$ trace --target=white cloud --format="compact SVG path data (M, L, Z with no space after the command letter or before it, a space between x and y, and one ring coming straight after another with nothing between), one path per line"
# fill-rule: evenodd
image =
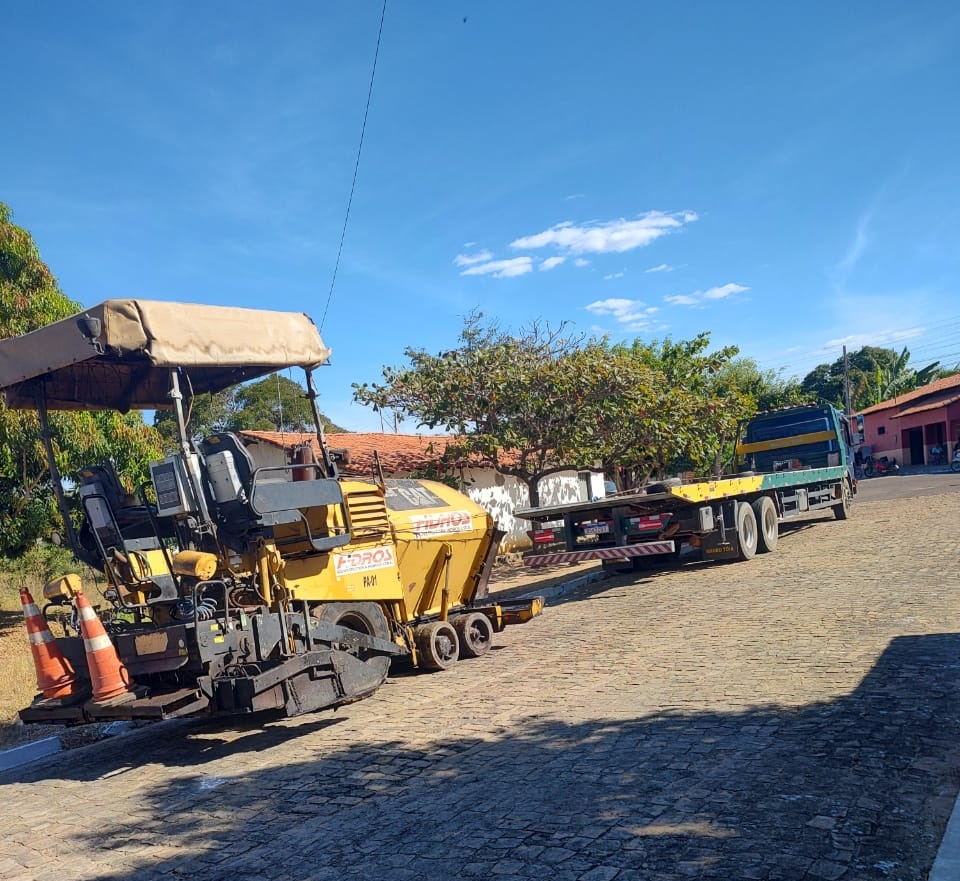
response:
M647 273L668 272L673 271L673 267L669 265L664 263L650 268L644 271Z
M631 326L637 323L646 323L651 315L658 311L657 307L648 307L643 301L621 298L609 298L588 304L585 308L596 315L610 315L620 324L631 325L630 329L637 329Z
M577 193L579 194L574 194L566 196L565 199L566 201L570 201L583 198L586 196L582 193Z
M657 211L650 211L633 220L619 219L600 223L577 226L569 221L558 224L538 234L521 237L510 243L510 247L517 249L536 249L551 246L572 254L620 253L647 246L657 239L679 229L685 224L697 220L697 215L692 212L668 213Z
M723 299L735 294L747 291L749 288L745 286L733 283L729 283L722 286L710 288L702 294L703 298L712 300L717 299Z
M730 283L710 288L705 291L696 291L690 294L680 294L665 296L664 301L669 304L679 306L699 306L705 301L722 299L750 290L749 287L734 283Z
M590 261L583 258L576 258L574 261L574 266L582 268L590 265Z
M502 278L520 276L531 272L533 268L532 257L524 256L510 259L491 261L470 266L459 274L464 275L490 275L495 278Z
M625 273L621 271L617 273L610 274L603 276L603 280L611 280L623 277Z
M479 263L483 263L491 260L493 255L489 250L484 250L472 255L463 254L457 255L454 259L455 265L463 267L466 266L471 266Z
M549 271L565 262L566 258L557 256L544 259L538 267L540 271Z
M910 328L898 328L878 331L871 333L859 333L828 341L821 346L817 354L836 352L846 345L848 350L853 351L866 346L876 346L881 347L893 343L901 343L920 336L927 332L928 328L919 326Z

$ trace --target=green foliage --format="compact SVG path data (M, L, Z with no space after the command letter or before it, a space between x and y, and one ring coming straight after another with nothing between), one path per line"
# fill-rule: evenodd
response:
M36 414L29 411L14 411L0 403L0 554L16 556L32 546L37 538L63 526L56 510ZM160 440L137 413L123 415L112 412L50 413L55 458L62 475L73 478L83 466L113 458L119 476L132 488L145 479L148 460L160 454ZM18 335L79 312L82 306L63 295L52 273L42 260L29 232L13 224L10 209L0 202L0 339Z
M531 504L537 504L539 478L565 468L564 456L576 435L584 400L594 383L589 358L596 346L584 355L574 339L564 335L564 327L555 330L535 325L514 336L504 332L477 312L466 317L457 348L435 355L413 347L404 351L410 366L383 369L383 383L354 385L354 398L377 409L389 409L430 429L441 428L458 438L445 449L444 461L448 463L477 462L524 481L530 490Z
M313 432L315 428L313 416L306 390L296 381L279 374L273 374L260 380L231 388L215 394L200 395L192 400L189 411L189 429L192 436L198 438L222 431L258 430L295 432L300 431ZM176 427L174 413L168 410L155 412L154 426L161 435L167 448L172 449L176 443ZM324 430L330 432L345 431L320 413Z
M893 349L865 346L848 356L848 371L851 408L854 412L890 399L933 381L938 377L939 361L918 369L909 366L910 353L906 346L899 354ZM841 356L831 364L821 364L808 373L801 383L802 390L816 400L833 404L842 410L845 406L844 395L844 360Z
M701 333L692 340L675 342L669 339L647 343L640 340L613 347L621 359L620 371L633 377L640 368L652 377L652 396L637 409L628 406L616 430L616 441L601 458L607 470L616 475L618 485L628 486L642 484L653 475L662 476L668 471L691 469L703 473L716 467L721 447L734 433L737 421L755 409L750 397L737 386L735 373L728 371L731 361L737 353L736 346L709 351L710 333ZM637 381L631 377L630 386L637 387Z
M71 551L65 547L58 546L48 542L37 542L16 558L0 557L0 572L27 578L34 578L43 583L68 573L84 574L85 566L74 559Z
M798 386L759 371L750 361L733 362L736 347L709 350L709 333L690 340L610 345L607 340L575 338L535 325L517 335L508 335L476 313L467 317L456 348L434 355L421 349L407 349L407 367L383 369L383 383L354 386L354 399L378 409L389 409L430 429L443 429L458 438L444 453L444 463L479 462L527 483L532 506L538 503L537 484L545 475L572 467L599 468L615 476L620 488L639 484L670 469L694 467L704 473L715 468L722 448L731 444L738 420L755 412L758 400L789 399L800 394Z

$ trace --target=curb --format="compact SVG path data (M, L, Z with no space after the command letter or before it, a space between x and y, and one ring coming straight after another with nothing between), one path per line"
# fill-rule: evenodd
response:
M544 589L521 595L518 599L527 599L539 596L543 597L545 602L562 596L569 592L592 583L603 580L609 576L603 569L598 570L551 586Z
M113 740L120 737L128 737L153 724L139 725L133 722L121 720L104 724L104 729L95 740L74 746L65 746L59 735L55 735L5 750L0 751L0 774L32 763L40 759L81 749L93 748L107 740Z
M959 796L952 812L928 877L928 881L955 881L960 875L960 798Z
M10 770L56 754L64 750L59 736L51 736L0 752L0 772Z

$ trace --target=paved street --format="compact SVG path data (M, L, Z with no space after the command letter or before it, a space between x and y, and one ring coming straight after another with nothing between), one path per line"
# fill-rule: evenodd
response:
M624 576L565 595L536 622L504 632L492 654L442 674L393 677L375 697L339 711L254 727L181 721L154 727L8 773L0 779L0 879L144 879L188 876L205 879L535 879L599 881L638 879L925 879L960 786L960 590L958 586L960 495L946 478L943 493L896 500L860 501L846 523L827 515L790 528L776 552L745 564L688 565L679 571Z

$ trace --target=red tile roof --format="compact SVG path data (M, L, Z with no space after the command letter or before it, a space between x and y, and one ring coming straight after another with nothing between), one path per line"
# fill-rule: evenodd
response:
M953 394L946 397L940 398L934 401L923 402L915 406L907 408L893 415L891 418L900 418L935 409L948 406L960 400L960 394Z
M858 415L863 415L895 408L900 408L911 402L918 402L922 398L940 393L947 392L952 389L960 388L960 374L954 374L891 399L861 410ZM944 405L945 401L937 401L925 402L937 406Z
M448 444L454 440L451 436L440 436L374 433L333 433L325 435L330 450L345 449L349 452L350 462L340 464L340 472L346 476L372 476L376 469L374 453L378 454L383 472L389 474L405 473L424 469L438 462ZM267 443L285 449L307 442L312 443L315 454L320 454L315 435L307 433L245 430L238 433L243 438Z

